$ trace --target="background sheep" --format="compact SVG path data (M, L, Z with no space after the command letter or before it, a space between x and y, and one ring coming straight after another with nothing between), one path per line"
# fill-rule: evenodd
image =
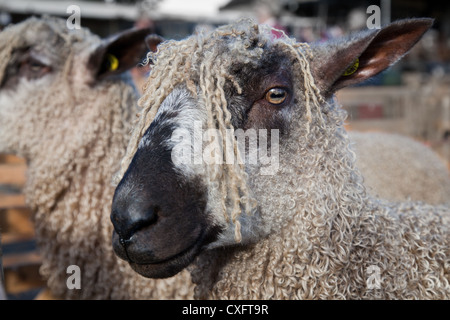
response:
M146 279L133 272L129 267L114 256L111 246L112 227L108 217L114 188L110 185L112 174L118 170L118 163L125 151L132 120L136 116L134 89L120 73L133 66L145 55L146 49L144 41L147 30L131 30L103 41L86 30L68 30L64 20L50 18L42 19L31 18L22 23L8 28L0 34L0 151L18 154L26 158L28 166L27 181L25 192L27 202L35 214L36 233L39 250L43 258L41 273L48 281L48 285L55 297L76 298L182 298L191 297L189 274L161 281ZM66 271L69 265L78 265L81 270L81 290L69 290L65 284L69 276Z
M142 275L155 278L173 275L189 265L198 298L294 299L307 298L449 298L449 239L450 213L448 208L412 202L394 203L384 202L367 195L343 124L346 114L332 99L334 92L342 87L360 82L387 68L403 56L433 23L430 19L412 19L393 23L380 30L368 30L339 41L315 44L310 47L288 38L273 39L270 28L246 21L217 29L214 33L160 45L159 53L151 57L154 64L145 93L140 101L143 110L122 163L121 178L114 195L111 217L114 226L113 245L115 252ZM253 151L250 146L243 149L233 137L227 141L227 129L279 129L280 141L270 139L270 152L276 155L279 146L279 168L271 173L263 161L253 164L242 162ZM205 129L216 129L208 136L196 136L195 122ZM192 157L199 144L209 151L199 160ZM271 138L277 136L275 131L271 131Z
M364 184L370 193L383 199L400 201L408 199L426 202L430 204L441 204L450 202L450 176L446 165L442 159L430 148L417 141L405 136L380 132L365 132L349 131L349 137L356 154L356 164L364 179Z

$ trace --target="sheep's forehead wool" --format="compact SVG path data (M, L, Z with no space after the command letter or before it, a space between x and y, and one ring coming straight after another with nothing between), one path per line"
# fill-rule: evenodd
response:
M32 17L19 24L13 25L7 28L0 33L0 68L0 83L2 82L5 71L15 51L22 49L31 49L43 59L50 65L55 69L61 69L72 52L80 52L95 43L101 41L97 36L92 34L86 29L76 29L72 30L68 29L64 19L60 19L49 17L40 19Z
M286 36L276 39L272 33L273 29L268 26L255 24L252 20L243 20L234 24L221 27L208 34L198 34L181 41L168 41L159 45L157 53L149 53L148 61L154 64L143 95L138 104L143 108L129 144L127 153L122 162L122 168L117 177L121 179L139 146L139 142L157 115L160 106L164 105L164 101L177 86L183 85L207 110L206 128L218 129L224 138L228 129L234 129L231 121L232 117L228 108L225 87L231 85L239 96L245 83L230 72L233 67L259 63L264 54L276 46L276 50L292 58L292 64L297 64L293 73L296 84L296 95L301 97L305 102L307 123L311 122L311 105L320 110L321 95L314 83L309 66L309 60L312 54L308 46ZM215 217L221 216L218 212L222 211L224 223L235 226L235 239L241 241L240 225L243 220L238 219L242 211L251 215L256 213L256 202L247 186L248 176L242 161L235 161L234 165L210 166L206 168L206 180L211 194L219 194L214 199L220 199L221 205L215 206ZM232 141L236 159L241 159L236 141Z

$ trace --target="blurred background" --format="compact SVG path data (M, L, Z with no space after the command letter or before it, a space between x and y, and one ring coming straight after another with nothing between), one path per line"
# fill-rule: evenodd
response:
M68 18L67 7L77 5L80 9L81 26L89 28L93 32L104 37L131 27L149 27L156 33L167 39L181 39L200 30L207 30L243 17L249 17L282 30L299 41L322 41L342 36L349 32L368 28L367 21L374 12L367 12L368 6L375 5L380 8L380 23L385 24L398 19L416 17L431 17L435 19L434 25L406 57L393 67L374 78L360 85L340 90L337 94L338 100L348 112L347 126L349 130L394 132L409 136L427 145L438 153L445 162L450 163L450 2L427 0L366 0L188 0L94 0L90 1L30 0L0 0L0 30L10 24L17 23L31 16L51 15ZM40 259L35 247L32 219L21 191L25 181L26 164L22 159L9 155L0 155L0 225L3 235L3 259L6 290L10 299L34 299L44 284L38 273ZM148 72L147 68L136 68L131 71L136 84L140 87Z

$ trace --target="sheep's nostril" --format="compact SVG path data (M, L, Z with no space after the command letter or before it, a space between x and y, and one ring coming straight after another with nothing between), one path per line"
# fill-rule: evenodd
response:
M129 236L125 239L130 239L134 233L135 233L140 230L157 222L159 209L156 205L147 210L147 212L142 214L138 218L131 222L128 228L128 233L125 235Z
M144 227L154 224L157 222L160 210L158 206L153 206L155 207L150 208L148 214L147 212L147 216L148 218L144 221L142 222L142 226L138 226L138 229L134 230L136 231L141 228Z
M156 222L158 218L160 212L160 208L157 206L155 206L150 209L151 211L150 213L153 217L150 222L152 224Z
M120 239L120 243L125 247L132 237L136 232L157 222L160 209L158 206L153 206L148 209L140 211L135 209L119 215L114 211L113 217L113 221L114 227Z

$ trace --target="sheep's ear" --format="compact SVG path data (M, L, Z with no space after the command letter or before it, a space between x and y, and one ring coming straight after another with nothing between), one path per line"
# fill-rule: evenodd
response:
M145 41L146 44L148 49L153 52L155 52L157 51L157 47L160 43L165 41L165 39L158 35L154 34L149 34L151 35L146 36Z
M408 52L431 26L434 19L424 18L419 19L406 19L395 22L381 29L370 30L333 42L313 45L314 56L311 66L314 76L321 91L326 95L346 86L359 83L379 73L394 64Z
M146 36L150 33L150 29L140 29L134 28L122 32L116 35L106 39L92 52L88 61L88 66L89 70L92 70L93 78L97 80L113 75L121 73L135 66L139 63L143 61L148 50L145 41Z

